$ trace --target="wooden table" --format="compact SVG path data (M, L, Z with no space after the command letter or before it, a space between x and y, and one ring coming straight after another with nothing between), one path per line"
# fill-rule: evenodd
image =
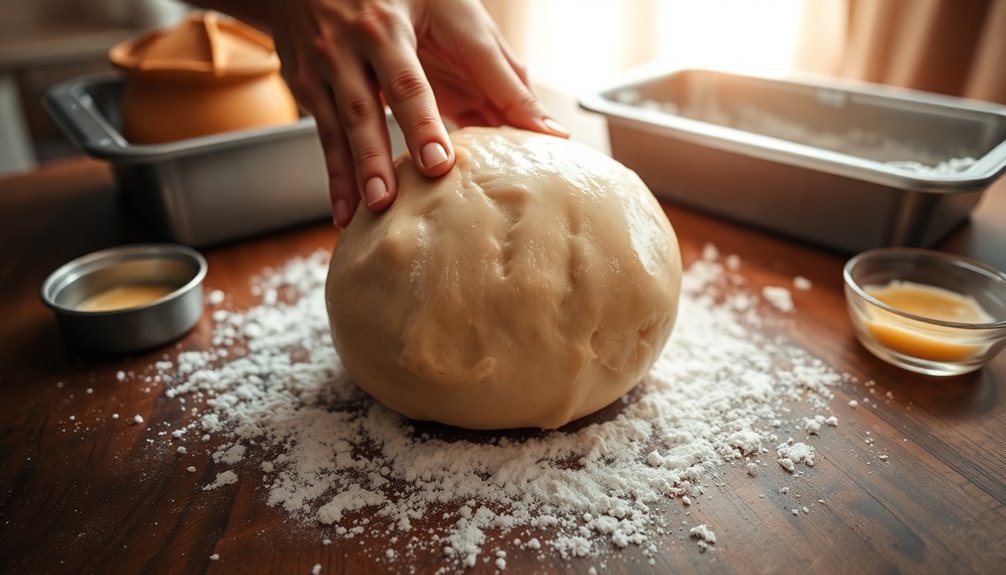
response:
M153 430L161 398L138 387L113 385L117 370L140 370L164 352L102 360L74 356L65 349L50 312L39 303L38 290L45 275L60 264L89 251L145 238L116 201L111 170L96 162L77 159L0 182L0 516L0 573L120 572L308 572L319 563L325 573L384 572L389 566L375 561L354 542L336 541L325 547L316 536L303 536L252 484L209 492L178 466L150 456L145 440L154 432L111 420L107 413L144 414ZM1001 573L1006 561L1006 353L981 372L944 381L916 376L883 363L861 348L851 333L842 291L841 270L845 258L668 205L686 262L694 261L707 241L742 258L744 276L753 286L791 281L798 274L813 281L813 291L794 294L800 313L788 336L838 370L875 383L873 405L843 413L842 425L817 445L820 463L807 471L808 497L827 492L830 503L808 518L792 518L793 494L740 489L701 503L703 515L720 527L721 543L703 555L697 546L673 546L651 566L630 549L606 563L611 572L872 572ZM234 294L236 307L250 304L247 280L265 267L333 245L337 234L324 223L206 250L210 268L205 286ZM1006 178L988 196L971 223L943 245L1006 269ZM542 560L511 552L507 572L587 572L590 560ZM837 405L872 393L860 383L835 390ZM207 345L205 320L179 346L192 349ZM433 573L443 560L435 553L416 557L417 572ZM213 477L216 465L206 456L194 458L200 478ZM883 446L891 458L879 461L875 446ZM493 565L479 563L476 572L493 572ZM227 560L211 561L214 552Z

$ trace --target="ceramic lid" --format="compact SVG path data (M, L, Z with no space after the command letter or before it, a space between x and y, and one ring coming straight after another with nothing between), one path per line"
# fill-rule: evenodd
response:
M139 37L119 44L111 49L109 57L113 64L125 70L140 73L162 73L212 77L241 76L269 73L279 70L280 62L271 38L256 29L238 21L223 17L211 12L190 14L181 24L171 28L154 30Z

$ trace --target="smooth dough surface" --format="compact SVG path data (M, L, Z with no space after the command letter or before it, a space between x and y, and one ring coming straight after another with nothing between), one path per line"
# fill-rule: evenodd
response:
M400 195L388 211L377 217L361 207L338 241L331 261L326 294L334 343L348 373L358 385L388 407L408 417L476 429L531 427L555 428L605 407L636 385L654 363L675 325L682 267L676 237L661 208L636 174L611 158L578 143L510 128L467 128L453 133L457 165L441 179L424 179L406 154L395 161Z

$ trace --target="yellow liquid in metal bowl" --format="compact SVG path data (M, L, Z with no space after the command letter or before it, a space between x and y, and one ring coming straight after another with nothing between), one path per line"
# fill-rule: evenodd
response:
M80 303L77 309L81 311L108 311L124 309L143 305L152 302L169 294L177 288L175 286L154 284L138 284L132 285L117 286L89 297Z

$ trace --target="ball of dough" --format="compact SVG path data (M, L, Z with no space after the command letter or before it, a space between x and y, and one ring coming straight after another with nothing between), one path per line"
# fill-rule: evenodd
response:
M408 417L475 429L531 427L555 428L605 407L636 385L655 361L675 325L682 266L676 236L659 205L636 173L593 149L564 139L508 128L465 128L452 134L458 160L451 171L438 179L423 178L408 155L397 159L398 198L387 212L377 217L362 207L339 238L331 261L326 292L334 343L351 378L384 405Z

